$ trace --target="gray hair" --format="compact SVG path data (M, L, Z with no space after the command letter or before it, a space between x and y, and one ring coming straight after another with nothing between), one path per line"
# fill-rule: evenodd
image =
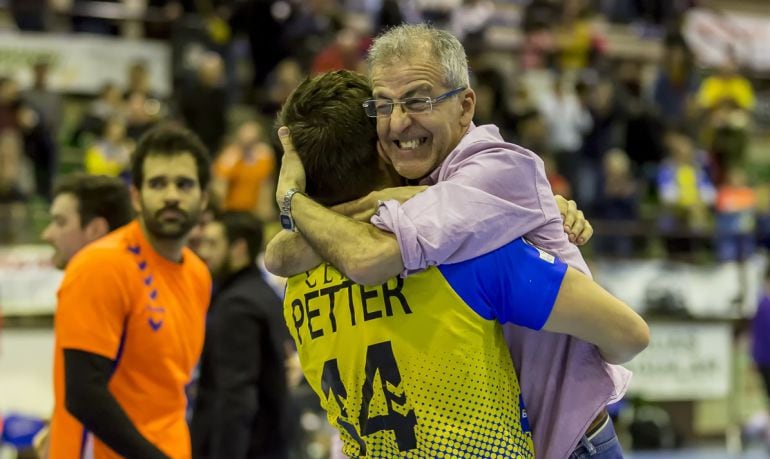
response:
M375 39L368 52L367 61L370 80L374 68L383 65L390 65L397 61L412 57L417 57L419 51L427 51L442 68L446 86L452 88L463 86L469 87L469 74L467 57L464 48L457 38L448 32L426 24L404 24L389 29Z

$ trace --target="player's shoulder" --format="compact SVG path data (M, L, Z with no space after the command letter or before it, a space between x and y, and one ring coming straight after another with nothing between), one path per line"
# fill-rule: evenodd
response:
M129 260L131 254L130 249L131 244L127 237L125 228L120 228L87 245L73 256L67 268L68 271L72 270L95 267L108 270L122 265L122 261Z
M204 279L210 279L210 274L207 266L203 260L193 251L186 247L183 249L184 269L192 276Z

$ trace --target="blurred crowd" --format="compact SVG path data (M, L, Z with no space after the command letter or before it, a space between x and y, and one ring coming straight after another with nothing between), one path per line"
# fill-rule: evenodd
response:
M163 98L151 87L146 61L130 65L125 88L107 81L98 97L78 101L86 105L76 122L64 126L62 114L67 97L48 88L49 62L37 62L32 69L34 84L22 89L11 76L0 76L0 204L3 214L26 225L25 202L35 195L49 200L62 148L75 149L85 172L128 178L127 162L137 138L160 119L175 119L197 132L215 157L215 197L221 209L251 212L268 222L276 219L272 188L280 158L274 136L273 117L289 93L306 75L337 69L363 70L364 56L373 36L388 26L405 22L430 21L455 33L468 49L477 97L476 124L495 123L507 138L534 151L543 158L554 192L573 199L597 225L594 254L624 257L649 253L649 231L659 234L666 254L687 259L704 250L721 260L743 260L770 240L770 198L748 164L747 151L757 129L753 119L758 97L734 52L717 68L700 67L680 32L683 16L697 1L555 0L220 0L198 1L158 0L111 2L128 16L122 20L91 15L88 0L11 0L7 5L18 29L28 31L65 31L122 35L127 22L137 22L145 37L169 41L174 51L173 94ZM653 43L659 56L611 53L607 27L625 27L643 45ZM179 43L192 38L206 45L202 52L187 53ZM248 106L251 116L234 121L233 108ZM11 224L0 233L0 240L13 240L14 230ZM506 46L505 32L513 32L515 44Z

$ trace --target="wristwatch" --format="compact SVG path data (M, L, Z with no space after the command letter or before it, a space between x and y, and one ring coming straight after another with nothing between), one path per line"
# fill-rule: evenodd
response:
M295 188L292 188L287 191L283 199L283 201L280 207L280 216L279 216L281 227L285 230L296 232L297 230L294 220L291 214L291 203L293 196L297 193L304 194Z

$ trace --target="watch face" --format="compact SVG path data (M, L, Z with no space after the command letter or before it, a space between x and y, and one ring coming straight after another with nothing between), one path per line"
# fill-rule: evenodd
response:
M292 230L294 226L291 216L284 214L280 214L279 218L282 228L288 230Z

